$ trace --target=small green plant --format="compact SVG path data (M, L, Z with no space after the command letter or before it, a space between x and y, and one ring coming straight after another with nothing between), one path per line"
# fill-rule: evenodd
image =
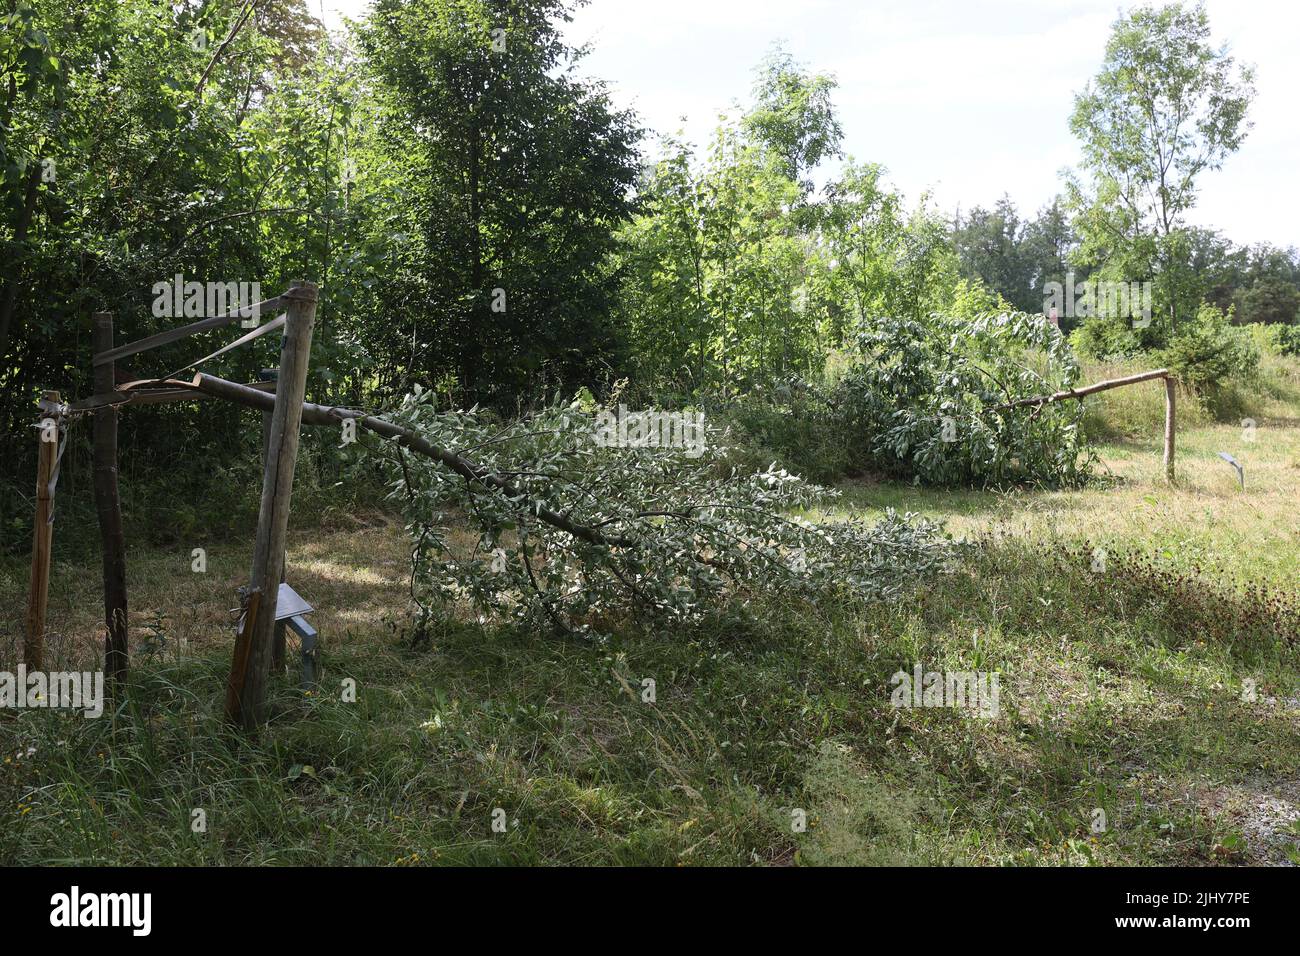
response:
M1070 335L1070 344L1080 356L1101 361L1118 361L1137 355L1142 350L1142 343L1133 330L1128 320L1119 318L1095 316L1084 320Z
M1183 324L1159 355L1159 360L1173 371L1181 381L1193 390L1208 408L1229 414L1235 410L1230 404L1232 386L1252 382L1260 363L1260 351L1248 330L1231 325L1232 309L1225 313L1212 304L1203 303L1194 321Z
M814 866L915 865L925 862L918 845L917 823L924 818L923 801L910 786L862 767L849 748L828 740L821 744L804 777L803 790L809 802L807 833L799 839L798 862Z
M148 633L142 641L138 649L147 659L166 652L169 642L167 634L169 616L155 611L146 622L144 626Z

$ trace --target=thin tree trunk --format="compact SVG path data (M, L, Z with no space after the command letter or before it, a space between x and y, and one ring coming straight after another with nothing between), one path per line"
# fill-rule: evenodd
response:
M93 442L95 499L102 542L102 562L106 634L105 645L105 668L111 693L116 694L127 675L129 657L125 552L124 535L118 485L117 408L109 405L94 412ZM92 352L98 354L112 350L114 338L114 321L111 313L95 313L93 317ZM96 394L109 394L114 391L115 363L107 362L94 366L94 382Z
M1172 485L1175 480L1175 445L1176 423L1176 380L1171 377L1166 377L1165 381L1166 399L1166 412L1164 442L1164 466L1167 481Z
M0 359L5 355L12 328L12 322L16 311L23 264L21 260L17 262L11 262L9 268L10 273L5 282L3 295L0 299ZM28 177L23 206L16 225L12 242L14 247L19 248L25 243L35 212L39 186L40 168L38 164L32 170Z

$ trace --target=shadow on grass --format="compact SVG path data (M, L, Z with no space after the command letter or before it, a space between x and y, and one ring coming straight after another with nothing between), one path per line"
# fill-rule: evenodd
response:
M1158 575L1140 587L1090 575L1078 562L1059 566L1015 542L985 547L962 570L903 599L865 609L752 596L748 607L670 629L628 628L604 642L560 641L521 627L487 628L447 621L420 651L403 646L377 620L327 649L320 693L303 698L277 683L277 719L255 738L223 731L217 711L229 654L212 647L200 659L140 666L141 705L116 724L26 719L14 732L15 748L34 748L24 766L0 769L0 804L33 808L0 829L0 854L16 862L357 863L714 863L815 861L1049 862L1181 863L1209 860L1219 826L1189 804L1185 795L1198 780L1293 775L1300 767L1300 739L1281 713L1245 708L1234 688L1263 661L1281 684L1295 675L1294 655L1261 647L1247 660L1216 644L1237 626L1208 593L1194 600ZM893 710L888 674L909 660L1007 673L1002 717L985 722L951 710ZM374 598L368 586L320 572L303 585L330 588L340 602ZM812 809L812 836L791 833L790 808ZM187 826L192 807L206 808L211 830L199 840ZM1099 807L1112 821L1094 840L1089 814ZM355 701L339 693L343 677L356 681ZM491 829L495 811L504 810L505 833Z

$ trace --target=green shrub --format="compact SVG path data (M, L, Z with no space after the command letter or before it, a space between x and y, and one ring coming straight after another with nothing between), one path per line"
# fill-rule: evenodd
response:
M1141 349L1141 342L1131 326L1129 320L1111 317L1089 317L1070 334L1070 344L1079 356L1106 361L1119 361L1137 354Z
M1293 325L1273 325L1267 327L1272 331L1277 347L1277 354L1296 356L1300 356L1300 324Z
M1241 326L1249 335L1253 344L1262 355L1283 355L1283 332L1286 327L1281 325L1260 323L1256 322Z
M1062 334L1040 315L1015 313L966 319L934 315L926 323L894 319L878 319L858 336L859 360L840 381L832 403L862 467L928 484L1006 485L1031 481L1055 486L1081 483L1089 478L1093 456L1086 452L1080 426L1083 411L1075 401L998 410L998 406L1023 398L1055 392L1078 384L1079 368Z
M829 388L793 380L766 391L754 391L733 401L718 413L725 425L726 449L721 461L727 470L734 468L741 473L751 473L764 470L773 462L816 483L830 483L844 477L851 469L850 445L831 406Z
M1218 415L1234 415L1239 411L1241 386L1251 384L1257 375L1261 357L1260 351L1249 329L1231 325L1231 308L1227 314L1212 304L1203 303L1193 321L1184 323L1158 355L1160 362L1171 369L1186 386L1190 388L1207 407Z

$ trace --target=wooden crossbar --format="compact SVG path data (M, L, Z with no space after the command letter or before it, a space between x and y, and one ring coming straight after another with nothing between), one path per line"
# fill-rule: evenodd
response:
M188 325L166 331L95 355L93 359L94 365L98 366L175 342L194 334L222 327L256 314L280 312L287 307L287 301L282 294L249 307L242 307L224 315L203 319Z
M194 390L189 380L166 379L162 380L149 379L120 385L111 393L96 394L68 405L71 411L89 411L104 407L128 405L133 406L198 400L210 398L208 394ZM258 382L249 384L244 387L271 393L275 392L275 382Z
M1114 379L1101 381L1085 387L1021 399L989 408L990 411L1002 411L1019 407L1038 406L1071 399L1081 399L1089 395L1107 390L1152 380L1163 379L1165 392L1165 419L1163 459L1166 480L1172 485L1175 481L1176 409L1176 379L1167 367Z
M994 411L1034 405L1038 405L1071 399L1079 399L1098 392L1160 378L1169 378L1170 374L1168 369L1163 368L1115 379L1104 380L1082 388L1066 390L1049 395L1030 397L992 407Z

